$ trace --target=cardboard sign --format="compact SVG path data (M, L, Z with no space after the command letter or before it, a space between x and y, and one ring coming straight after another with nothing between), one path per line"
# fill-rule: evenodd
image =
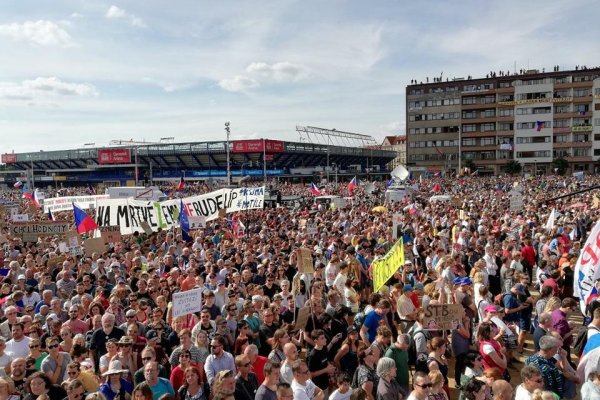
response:
M87 256L91 256L93 252L94 253L103 254L106 250L106 246L102 237L98 238L91 238L84 241L83 245L85 249L85 253Z
M33 222L15 223L10 225L10 233L14 236L20 237L25 241L37 241L38 237L45 236L52 236L56 235L61 236L65 234L70 228L71 224L66 222L42 221Z
M226 210L224 209L219 209L218 213L218 217L221 218L225 218L226 216Z
M298 330L303 329L305 328L311 313L310 307L306 306L300 309L299 308L298 314L294 328L294 330Z
M66 235L66 241L69 248L80 246L82 245L82 240L80 236L77 231L72 230L67 232L66 231L65 237Z
M100 231L102 239L103 239L105 244L115 243L119 243L122 239L119 226L107 226L103 227L99 227Z
M69 254L74 257L84 255L83 248L80 246L69 247Z
M435 330L449 330L456 329L461 322L464 315L464 309L462 305L458 304L443 304L439 305L426 305L423 320L423 325L424 329Z
M514 190L510 192L510 211L518 211L522 209L523 207L523 197L522 193L516 190Z
M61 254L62 253L67 253L68 251L68 247L66 242L59 242L58 248Z
M393 224L392 231L392 237L394 240L398 240L399 238L403 237L402 227L403 225L402 221L403 215L398 213L397 214L393 214L392 219Z
M153 231L153 230L149 224L149 223L145 221L141 221L140 226L143 230L146 235L152 235Z
M188 219L189 224L189 228L190 230L201 229L206 227L206 218L203 216L189 216Z
M306 248L299 248L297 255L297 268L300 273L305 273L307 274L314 273L313 258L310 249Z
M47 264L48 267L53 267L57 265L61 264L66 260L66 256L62 255L63 256L59 256L48 259Z
M594 194L593 201L593 208L597 209L598 208L599 208L600 203L600 199L595 195Z
M401 237L383 258L377 259L372 262L373 278L374 291L377 292L402 266L403 268L405 262L403 240Z
M29 215L27 214L12 214L12 221L15 222L28 222L29 220Z
M200 311L202 306L202 289L198 288L182 292L178 292L173 294L172 305L173 303L173 316L174 318L194 313Z
M305 219L300 219L299 222L299 228L302 228L306 226L307 224L307 220Z
M307 231L307 233L312 236L317 235L318 231L318 229L317 224L308 224L306 225Z

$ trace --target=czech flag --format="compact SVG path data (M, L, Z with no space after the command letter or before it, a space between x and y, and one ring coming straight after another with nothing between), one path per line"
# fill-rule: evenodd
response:
M79 234L81 234L98 229L98 226L94 220L84 211L80 208L74 203L73 204L74 215L75 221L76 229Z
M26 186L23 186L23 198L27 198L32 204L38 208L40 208L40 206L36 199L35 198Z
M18 181L13 185L15 189L16 188L20 188L23 184L23 182L22 181Z
M358 187L356 176L349 182L349 183L347 187L348 193L351 194L353 189L354 189Z
M181 177L180 181L177 187L177 190L178 192L183 190L185 185L185 182L183 177Z
M433 192L439 193L441 191L441 187L437 182L433 187Z
M321 194L320 190L317 188L315 184L311 182L310 189L311 193L315 196L320 196Z

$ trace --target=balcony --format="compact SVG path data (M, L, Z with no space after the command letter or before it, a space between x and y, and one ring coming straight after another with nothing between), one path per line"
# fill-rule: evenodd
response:
M556 142L554 143L553 144L553 148L560 148L564 149L567 148L571 148L572 143L570 142Z
M514 87L512 86L508 87L502 88L497 88L496 91L496 93L503 94L513 93L514 91Z
M508 131L498 131L496 132L496 136L509 137L515 136L514 135L514 131L510 130Z
M574 97L572 102L575 103L591 103L593 97L591 93L589 95Z
M559 134L570 133L571 131L571 127L563 127L559 128L553 128L553 133L555 134Z
M485 109L494 108L498 105L495 101L494 103L486 103L466 104L461 104L461 110Z
M568 157L564 157L567 161L572 162L592 162L593 160L594 159L590 156L572 156L574 157L566 156Z
M469 146L463 145L461 146L461 150L462 152L481 151L491 151L496 150L498 149L498 145L493 144L491 145L479 145Z
M499 122L513 122L514 120L514 116L498 116L500 117L496 117L496 121Z
M571 84L573 88L592 88L593 84L593 81L591 80L587 81L573 82Z
M488 131L484 132L462 132L461 137L464 138L470 138L483 137L496 136L496 131Z
M462 118L462 122L468 124L487 123L492 123L497 121L497 117L480 117L476 118Z

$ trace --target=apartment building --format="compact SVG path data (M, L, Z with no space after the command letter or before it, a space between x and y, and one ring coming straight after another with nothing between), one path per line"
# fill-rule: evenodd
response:
M527 71L521 74L493 74L481 79L468 79L456 78L445 82L439 79L432 83L408 85L406 91L407 139L407 166L414 172L438 172L455 173L459 166L478 170L480 174L497 174L502 172L502 167L513 160L518 161L526 173L546 174L552 172L554 159L561 157L567 160L571 171L594 172L600 165L600 106L600 68L560 71L556 69L552 72Z
M383 150L388 150L396 152L397 156L389 163L387 164L387 168L391 170L400 165L406 166L406 147L407 143L405 135L398 135L396 136L386 136L383 141L381 148Z

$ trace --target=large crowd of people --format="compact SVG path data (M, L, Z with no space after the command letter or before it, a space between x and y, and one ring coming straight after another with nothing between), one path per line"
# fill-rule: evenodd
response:
M2 278L0 289L0 400L82 400L326 400L445 400L458 398L472 400L600 399L600 368L588 365L584 377L576 370L583 343L600 331L600 309L594 301L583 316L573 291L575 263L600 211L593 190L556 200L550 200L600 183L596 177L477 177L415 179L402 202L384 204L384 183L360 185L349 194L345 183L323 185L322 193L350 197L345 208L313 203L240 212L208 222L206 228L190 231L193 241L186 243L178 229L122 236L120 243L108 243L106 251L80 256L61 251L65 237L41 236L37 242L25 242L9 233L10 214L5 211L0 258ZM378 291L373 290L373 261L386 255L398 240L403 240L404 262ZM446 304L461 305L463 313L451 330L425 323L427 308ZM201 311L173 317L173 294L201 288ZM21 202L21 213L31 213L31 220L47 218L43 212L32 207L17 188L1 192L2 202ZM273 182L270 187L284 194L311 196L307 185ZM91 188L46 189L46 196L90 194ZM180 197L212 190L206 184L187 184ZM511 191L522 192L523 204L511 210ZM243 221L244 233L232 232L232 221ZM305 248L312 257L311 269L304 266ZM72 221L72 213L61 212L53 217ZM447 195L440 201L431 201L432 195ZM554 223L546 223L552 211Z

